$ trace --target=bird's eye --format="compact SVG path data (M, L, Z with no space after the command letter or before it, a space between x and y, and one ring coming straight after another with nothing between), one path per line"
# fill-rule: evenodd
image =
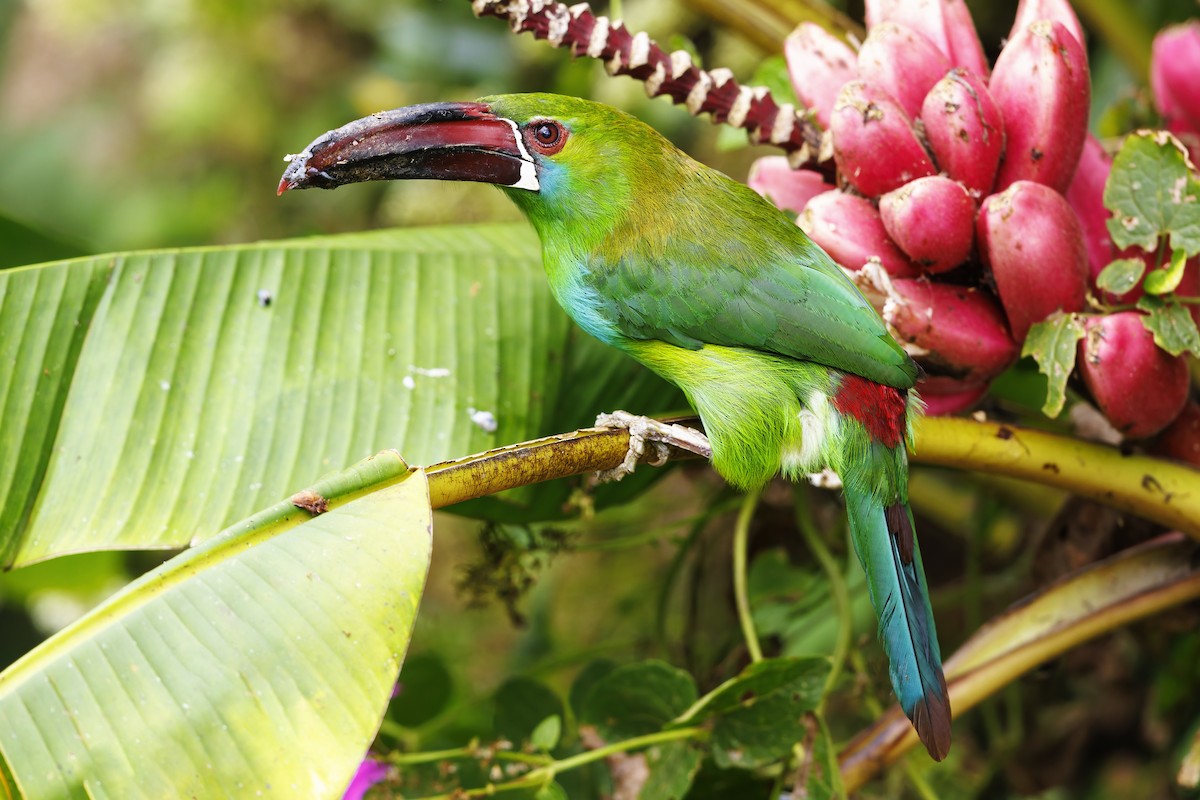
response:
M543 120L533 122L526 130L526 139L531 146L543 154L552 155L560 151L566 142L566 131L561 125L553 121Z

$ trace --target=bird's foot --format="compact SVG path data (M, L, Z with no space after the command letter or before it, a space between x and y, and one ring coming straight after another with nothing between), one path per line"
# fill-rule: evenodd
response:
M596 420L596 427L602 427L628 430L630 437L629 447L623 462L612 469L597 471L596 476L599 483L616 481L634 472L636 466L646 453L646 445L652 446L652 454L646 461L653 466L660 466L668 460L670 446L694 453L705 458L711 458L711 446L706 436L698 430L686 426L663 422L643 416L634 415L624 411L617 411L599 415Z

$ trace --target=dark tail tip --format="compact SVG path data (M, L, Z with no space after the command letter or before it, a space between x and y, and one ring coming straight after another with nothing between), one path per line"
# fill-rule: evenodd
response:
M927 692L921 700L914 706L910 719L920 739L933 759L941 762L948 754L951 744L951 711L944 677L939 673L940 692Z

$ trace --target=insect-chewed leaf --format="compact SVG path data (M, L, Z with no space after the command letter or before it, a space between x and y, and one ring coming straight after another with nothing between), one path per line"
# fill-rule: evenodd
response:
M714 691L697 711L697 718L711 718L713 722L712 744L715 763L721 767L758 768L785 758L795 743L804 739L807 731L806 714L816 708L820 701L830 666L825 658L770 658L750 665L739 675Z
M687 673L660 661L651 660L621 666L613 670L596 682L582 704L580 719L582 723L595 725L603 738L610 740L640 736L660 730L690 707L696 701L696 688L692 677Z
M1048 382L1047 395L1042 411L1051 418L1056 417L1061 411L1065 403L1065 386L1075 365L1078 341L1086 334L1080 315L1057 312L1044 320L1031 326L1022 350L1022 356L1032 356L1038 364L1039 371L1047 376Z
M1188 352L1200 358L1200 332L1187 307L1180 303L1164 301L1158 298L1148 296L1142 298L1137 304L1139 309L1148 313L1142 320L1144 327L1153 334L1155 345L1174 356Z
M1173 135L1164 131L1139 131L1129 136L1116 156L1104 194L1105 206L1114 213L1106 225L1118 249L1136 245L1147 251L1155 250L1161 236L1169 236L1171 249L1185 251L1189 257L1200 252L1200 182L1183 146Z

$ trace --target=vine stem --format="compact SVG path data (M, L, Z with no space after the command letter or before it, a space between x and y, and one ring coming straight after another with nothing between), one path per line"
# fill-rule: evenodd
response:
M752 662L760 662L763 658L761 646L754 624L747 589L747 559L750 522L757 507L761 493L761 489L745 493L734 529L733 552L733 582L737 614L747 649Z
M710 734L703 727L686 727L661 731L616 742L560 760L552 761L536 768L515 780L468 789L459 789L451 793L430 796L425 800L455 800L459 798L492 796L499 792L549 784L557 774L621 753L647 748L655 745L684 740L703 740ZM450 754L469 755L463 752L466 748L441 752Z
M831 598L835 607L839 625L831 658L831 668L825 683L817 713L823 713L824 702L836 684L850 648L852 636L853 617L848 589L837 562L821 538L808 507L803 488L798 486L794 493L795 501L794 505L797 525L808 548L826 575L829 582Z

